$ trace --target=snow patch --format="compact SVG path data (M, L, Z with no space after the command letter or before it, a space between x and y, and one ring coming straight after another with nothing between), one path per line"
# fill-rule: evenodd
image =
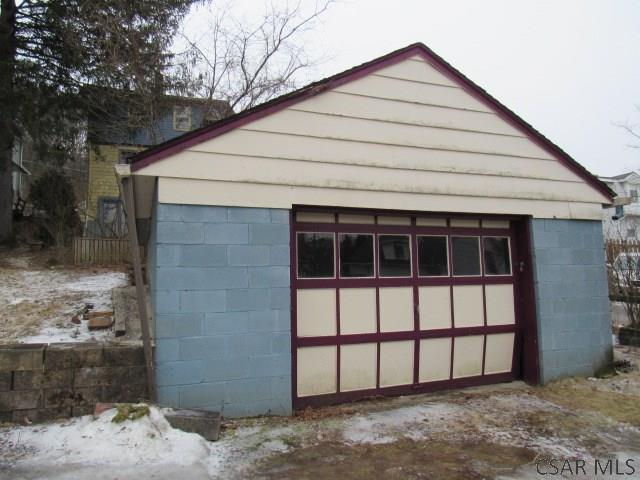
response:
M14 445L19 443L35 453L26 461L56 465L66 464L101 465L116 464L122 466L128 466L146 464L168 464L187 465L204 461L210 454L208 442L197 434L183 432L171 427L159 409L150 406L150 414L135 421L126 421L118 424L111 421L117 411L111 410L104 412L97 418L86 416L64 422L50 424L42 426L16 427L5 432L2 436L12 436L10 440Z

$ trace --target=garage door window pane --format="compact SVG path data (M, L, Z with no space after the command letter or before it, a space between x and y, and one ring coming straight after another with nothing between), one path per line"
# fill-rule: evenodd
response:
M508 237L483 237L485 275L511 275L511 266L509 246L509 241Z
M378 247L379 253L379 269L381 277L406 277L411 276L411 255L410 244L408 235L379 235L378 239L379 243Z
M419 236L417 240L418 242L418 254L419 276L448 276L447 242L447 237L443 236Z
M374 269L373 235L361 234L340 234L340 277L373 277Z
M452 257L452 267L454 276L475 276L480 275L480 264L479 241L479 237L451 237Z
M334 235L331 233L297 233L297 266L298 278L334 278Z

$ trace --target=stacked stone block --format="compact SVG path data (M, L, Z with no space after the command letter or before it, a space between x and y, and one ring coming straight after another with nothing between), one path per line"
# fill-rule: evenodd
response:
M148 397L143 347L139 345L128 346L92 344L53 344L49 345L35 344L17 344L0 346L0 421L24 422L27 418L31 423L92 413L97 402L135 402Z
M574 375L592 375L609 366L612 360L612 338L602 225L600 221L541 219L532 219L532 236L541 375L542 383L559 378Z
M185 408L201 408L219 411L226 417L266 414L289 414L291 410L291 392L289 210L164 204L158 203L156 207L153 249L152 297L156 332L156 358L159 401L164 404Z

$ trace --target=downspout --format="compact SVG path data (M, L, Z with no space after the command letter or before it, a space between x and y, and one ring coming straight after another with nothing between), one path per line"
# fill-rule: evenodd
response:
M144 287L142 269L136 224L134 187L129 165L121 164L115 166L115 168L127 223L128 237L129 237L133 263L136 288L136 295L141 326L146 368L149 396L151 401L155 402L157 398L157 392L155 380L155 368L152 342L147 307L146 291Z

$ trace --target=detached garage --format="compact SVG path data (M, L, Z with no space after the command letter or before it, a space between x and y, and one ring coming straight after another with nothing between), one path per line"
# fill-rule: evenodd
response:
M412 45L136 155L131 166L117 171L133 187L139 239L146 245L155 337L155 362L159 401L166 405L215 409L228 417L271 413L288 415L293 409L383 395L397 395L522 379L534 384L569 375L591 375L611 362L611 335L600 208L612 203L612 191L556 146L422 44Z

